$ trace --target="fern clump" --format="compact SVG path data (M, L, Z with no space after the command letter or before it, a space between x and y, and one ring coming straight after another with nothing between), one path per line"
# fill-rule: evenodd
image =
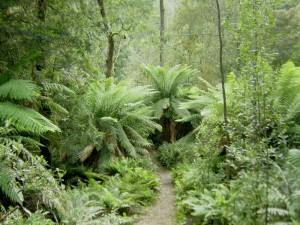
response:
M107 79L103 84L97 83L91 84L89 89L84 99L84 103L91 113L91 122L96 129L102 134L101 142L96 143L100 152L105 155L114 155L136 157L139 155L143 155L147 154L147 148L151 146L151 144L147 139L148 135L156 130L160 130L161 129L160 125L156 123L151 115L151 109L145 103L145 99L153 94L155 92L147 86L130 87L130 83L123 81L117 84L114 84L113 79ZM88 158L88 155L80 153L81 156L85 155L84 158Z
M157 177L152 170L147 170L138 165L140 160L134 160L120 159L109 163L106 167L106 171L113 176L108 181L101 185L94 183L92 184L91 189L94 192L95 196L108 211L109 212L114 212L130 214L140 212L141 207L147 206L153 203L156 198L159 183Z
M172 168L182 163L191 163L195 161L199 156L199 154L197 150L197 146L193 143L188 143L180 140L174 143L165 143L160 146L158 150L158 158L162 165L167 168Z
M17 203L31 209L36 207L36 201L40 201L47 209L51 208L51 200L53 196L59 194L60 189L57 182L54 178L52 173L45 168L46 164L45 160L41 157L35 156L26 149L22 143L10 140L6 140L4 143L0 144L0 165L1 169L0 174L0 191L8 198L10 203Z
M49 212L46 212L39 210L31 214L28 218L24 218L20 210L17 210L11 214L5 219L4 224L7 225L22 225L26 224L31 225L54 225L55 223L51 220L46 217L49 215Z

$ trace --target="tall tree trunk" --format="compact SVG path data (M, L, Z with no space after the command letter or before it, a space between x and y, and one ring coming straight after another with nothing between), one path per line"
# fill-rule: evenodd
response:
M106 78L112 77L113 76L114 58L114 50L115 46L114 35L116 35L112 33L110 24L108 23L107 18L104 2L104 0L97 0L98 4L100 7L100 12L103 19L103 22L107 37L108 43L108 48L106 62L106 73L105 71Z
M222 34L221 19L221 15L219 3L219 0L216 0L218 22L218 26L219 46L219 64L222 87L223 108L224 127L225 133L225 140L224 149L226 149L226 160L230 162L230 157L228 152L229 142L228 124L227 107L226 98L225 81L225 77L223 65L223 39ZM229 181L231 176L230 171L230 167L227 161L226 166L226 177L227 181Z
M45 51L43 47L45 44L42 38L38 36L38 47L41 54L37 59L36 63L35 68L37 71L41 71L45 69L45 59L46 61L45 55ZM51 153L49 149L50 143L48 139L44 137L40 137L40 142L43 146L40 148L41 154L45 159L47 162L49 166L51 166L52 160ZM46 17L47 4L46 0L37 0L37 17L40 23L43 24L45 23ZM48 106L42 103L39 110L41 114L42 114L48 118L50 117L51 113L49 110ZM31 74L33 75L32 79L38 84L40 84L42 78L38 77L37 77L35 73Z
M164 35L165 31L165 15L164 0L160 0L160 66L164 66L164 49L165 39Z
M46 4L46 0L37 0L37 8L38 14L37 12L37 17L41 23L44 23L46 18L46 10L47 6ZM44 55L43 42L41 37L38 37L39 49L39 51L43 54L37 58L36 66L36 70L41 71L42 71L44 67L45 61ZM34 78L36 82L37 76L36 78L34 74L33 77L34 75L33 80Z

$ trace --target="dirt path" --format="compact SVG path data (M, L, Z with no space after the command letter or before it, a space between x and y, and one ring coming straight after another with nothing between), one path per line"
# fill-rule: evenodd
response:
M137 222L136 225L174 225L175 211L175 193L170 172L166 171L162 167L158 167L157 172L157 174L159 177L161 184L159 188L160 192L157 200L155 204L152 208L149 208L147 212L143 215L141 216L140 221Z

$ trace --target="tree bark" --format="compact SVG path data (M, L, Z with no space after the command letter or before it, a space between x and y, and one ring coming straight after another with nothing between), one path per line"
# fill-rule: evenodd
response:
M111 31L111 27L107 20L106 10L105 9L104 0L97 0L98 4L100 7L100 12L103 19L103 22L105 30L107 36L108 44L108 48L106 62L106 73L105 71L106 78L112 77L113 76L114 58L114 51L115 45L114 36L115 34Z
M218 22L218 26L219 46L219 64L222 87L223 108L224 127L225 133L225 140L224 149L226 149L226 161L227 159L226 168L226 177L227 181L229 181L231 176L230 167L228 164L229 160L230 162L230 157L228 152L228 148L230 143L228 129L228 124L227 107L226 98L225 81L225 77L223 65L223 39L222 34L221 19L221 15L219 3L219 0L216 0L217 12Z
M160 66L164 66L164 52L165 36L164 38L165 30L165 15L164 0L160 0Z
M110 33L108 37L108 52L106 62L107 69L106 74L106 78L108 78L112 76L113 76L114 57L114 47L115 49L114 35Z
M162 127L161 143L162 142L166 142L170 143L171 141L171 123L170 118L168 118L164 116L163 115L160 119L160 123Z

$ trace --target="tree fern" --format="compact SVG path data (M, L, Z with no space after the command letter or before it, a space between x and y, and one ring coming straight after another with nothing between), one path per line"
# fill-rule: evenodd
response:
M140 86L129 88L129 84L126 80L116 84L113 83L113 79L109 78L104 81L103 84L98 83L91 84L89 90L86 95L84 100L87 107L91 110L95 125L100 132L104 133L104 137L101 144L103 152L113 147L116 153L120 153L120 151L131 157L136 157L138 153L137 148L139 149L139 152L144 152L140 149L150 146L150 144L145 137L149 135L149 133L156 129L160 129L160 127L151 116L151 109L145 105L145 101L148 96L152 95L154 91L148 86Z
M171 68L165 67L157 67L149 65L144 67L146 72L145 75L149 78L152 85L156 92L151 98L152 104L156 117L158 117L163 128L162 133L162 141L167 141L169 142L176 137L175 122L176 119L180 119L184 116L189 116L189 111L183 108L180 108L180 103L184 101L187 97L179 90L186 84L187 80L195 74L195 71L186 66L180 66L178 65Z

